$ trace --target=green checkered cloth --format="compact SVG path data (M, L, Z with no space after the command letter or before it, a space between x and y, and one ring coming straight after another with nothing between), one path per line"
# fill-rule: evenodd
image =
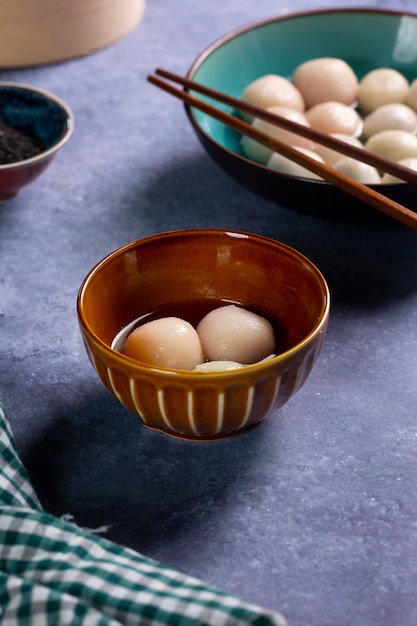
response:
M260 608L205 584L201 581L167 567L132 550L125 548L44 511L33 489L25 469L18 455L10 425L0 405L0 622L2 626L117 626L121 624L135 626L285 626L285 620L280 614Z

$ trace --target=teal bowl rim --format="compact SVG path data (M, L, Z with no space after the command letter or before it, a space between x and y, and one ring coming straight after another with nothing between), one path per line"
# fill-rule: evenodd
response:
M218 37L201 52L199 54L193 62L186 73L186 77L191 80L198 69L209 55L211 54L221 46L227 43L236 37L248 32L272 23L312 16L317 16L329 14L339 14L348 13L388 15L397 16L407 16L417 18L417 11L413 11L385 8L363 7L341 7L331 8L321 8L309 10L307 9L294 12L285 12L269 17L253 21L237 27Z

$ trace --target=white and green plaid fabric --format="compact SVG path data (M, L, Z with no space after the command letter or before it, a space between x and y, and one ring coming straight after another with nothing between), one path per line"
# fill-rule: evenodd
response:
M5 626L116 626L122 624L140 626L285 626L285 620L280 614L262 609L207 585L199 580L181 573L49 514L43 510L17 452L9 423L0 405L0 625Z

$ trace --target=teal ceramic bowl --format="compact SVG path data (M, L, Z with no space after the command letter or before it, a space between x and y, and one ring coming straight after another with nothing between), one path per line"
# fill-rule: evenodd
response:
M187 77L238 98L247 84L260 76L271 73L280 74L290 79L298 64L313 58L329 56L343 59L350 64L359 78L374 68L391 67L403 73L410 81L417 77L417 14L375 9L331 9L284 15L245 26L222 37L202 52L191 66ZM380 214L367 205L326 182L285 175L271 170L246 158L241 150L240 135L204 113L186 106L187 115L199 140L212 159L227 173L251 191L280 206L305 213L328 217L371 218ZM401 183L394 185L373 185L375 189L417 211L417 194L411 185ZM228 112L233 112L228 106L215 104Z

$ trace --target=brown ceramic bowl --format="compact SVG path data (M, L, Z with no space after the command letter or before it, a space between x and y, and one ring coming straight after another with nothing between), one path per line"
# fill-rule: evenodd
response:
M108 255L89 272L80 288L77 301L77 311L81 332L89 358L105 386L126 408L140 416L146 426L180 438L198 440L213 440L237 434L260 422L268 413L281 407L297 392L306 380L322 348L329 315L329 292L325 279L312 262L295 250L274 240L255 234L215 229L191 229L157 234L130 243ZM203 308L207 310L229 302L237 303L266 317L273 324L281 351L270 359L235 370L207 373L154 367L130 358L112 348L115 337L134 320L155 310L185 318L197 325Z
M55 95L42 89L24 84L2 81L0 85L0 118L10 132L24 132L26 136L25 142L19 138L20 148L12 156L25 155L12 162L4 163L3 156L0 165L0 201L6 200L16 195L21 188L31 182L41 174L48 166L57 153L71 136L73 129L73 114L67 105ZM27 135L38 143L37 152L27 157ZM2 138L0 145L0 151L2 155L4 148L7 154L11 154L10 147L11 143Z

